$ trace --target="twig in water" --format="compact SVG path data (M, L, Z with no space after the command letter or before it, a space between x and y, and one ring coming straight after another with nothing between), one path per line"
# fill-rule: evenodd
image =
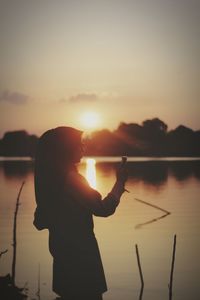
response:
M0 252L0 259L2 255L8 252L8 249L5 250Z
M170 212L160 207L145 201L137 198L134 198L135 200L142 203L157 209L162 211L166 213L166 214L170 214Z
M18 209L20 204L19 201L22 189L25 183L24 181L21 186L17 197L15 210L14 215L13 233L13 253L12 270L12 283L14 287L15 285L15 278L16 262L16 251L17 241L16 237L17 227L17 217Z
M137 244L135 245L136 253L137 260L139 271L141 283L141 287L140 291L139 300L142 300L143 291L144 287L144 281L142 271L140 260L138 248Z
M171 268L170 277L170 282L168 286L169 288L169 300L172 300L172 296L173 282L173 278L174 266L175 262L176 246L176 235L174 235L173 251L172 256Z
M147 225L155 222L159 220L164 218L170 214L168 213L165 214L157 218L152 219L146 222L142 223L136 225L135 228L138 229L145 225Z
M150 224L159 220L171 214L170 212L160 207L145 201L137 198L133 198L137 201L141 203L145 204L149 206L157 209L165 213L161 216L156 218L154 218L146 222L142 223L136 225L135 228L138 229L145 225Z

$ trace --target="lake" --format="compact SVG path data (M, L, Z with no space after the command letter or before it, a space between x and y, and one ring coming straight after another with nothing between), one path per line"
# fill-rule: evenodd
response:
M138 246L144 282L143 300L165 300L169 299L168 285L170 277L174 234L177 238L173 285L173 300L196 300L200 299L200 212L200 159L180 158L166 158L162 159L142 158L128 158L129 179L126 187L130 192L123 195L115 214L107 218L94 217L95 227L95 232L100 248L109 290L104 296L104 300L128 300L139 299L141 285L135 249L135 243ZM23 181L25 182L20 199L20 204L17 219L17 245L16 284L21 287L27 285L29 299L39 299L36 294L38 290L38 273L40 268L40 300L53 300L57 296L51 291L52 271L52 259L48 251L48 234L46 230L38 232L32 225L35 206L33 176L33 162L29 159L18 161L0 159L0 251L8 249L7 253L1 256L0 263L0 276L11 272L13 250L12 243L13 221L16 200L19 189ZM97 158L93 160L86 158L78 165L79 170L88 180L104 197L111 189L115 179L115 171L120 158ZM171 213L162 218L164 212L136 200L144 200Z

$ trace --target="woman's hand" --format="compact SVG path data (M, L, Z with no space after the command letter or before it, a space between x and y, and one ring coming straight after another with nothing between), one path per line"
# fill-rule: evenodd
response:
M116 172L116 179L117 179L111 191L111 195L112 193L115 197L119 201L122 194L126 191L128 191L125 188L125 184L128 178L128 175L126 163L126 157L122 157L122 161L118 168Z
M118 168L116 173L117 181L122 184L125 185L126 182L128 178L128 173L126 163L126 159L125 161L122 157L122 162Z

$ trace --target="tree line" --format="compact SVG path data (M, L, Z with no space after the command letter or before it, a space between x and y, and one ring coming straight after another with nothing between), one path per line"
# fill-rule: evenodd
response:
M92 132L91 135L85 138L86 150L86 155L101 156L119 156L123 155L132 156L200 156L200 130L195 131L183 125L180 125L173 130L168 131L168 125L158 118L155 118L143 121L141 125L134 123L120 123L117 129L113 131L106 129L104 129ZM20 130L20 131L6 132L0 142L0 156L29 156L34 157L36 151L38 139L37 135L30 135L24 130Z

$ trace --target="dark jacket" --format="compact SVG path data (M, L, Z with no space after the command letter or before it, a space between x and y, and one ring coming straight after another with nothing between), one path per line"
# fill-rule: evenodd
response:
M65 181L56 189L44 187L47 191L46 196L43 190L43 197L48 197L49 203L48 208L38 203L35 213L34 225L40 230L46 228L49 230L49 249L54 259L53 270L53 290L60 295L74 295L75 290L83 295L87 295L91 290L95 293L104 293L107 289L106 282L98 246L93 229L93 215L106 217L114 213L119 201L110 193L103 200L100 194L95 190L91 188L83 176L74 170L74 171L66 175Z

